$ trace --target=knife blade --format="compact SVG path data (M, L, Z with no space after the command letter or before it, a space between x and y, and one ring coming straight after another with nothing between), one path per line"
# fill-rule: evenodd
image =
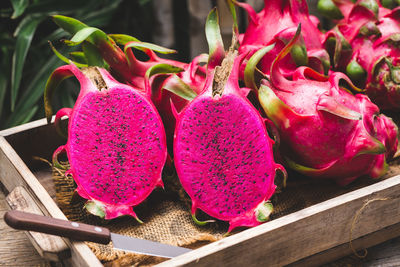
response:
M49 234L70 238L79 241L89 241L104 244L112 243L115 249L123 250L141 254L170 258L189 252L191 249L165 244L153 241L126 236L110 232L108 228L78 222L74 222L66 220L57 219L41 215L24 212L16 210L5 212L4 220L9 226L15 229L39 232Z

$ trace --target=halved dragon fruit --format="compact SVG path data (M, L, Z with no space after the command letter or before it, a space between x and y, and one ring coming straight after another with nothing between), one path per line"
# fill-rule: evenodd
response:
M292 58L288 57L284 59L285 63L281 65L282 71L289 75L297 66L306 65L321 73L327 73L329 66L329 56L322 44L324 35L319 31L316 25L316 18L309 15L307 4L305 0L264 0L264 9L257 14L249 4L233 1L237 5L244 8L248 14L248 26L244 34L239 37L240 41L239 54L247 54L247 60L258 50L263 47L275 43L274 49L262 58L258 66L263 73L269 74L271 64L279 52L293 37L300 22L303 26L303 38L299 39L298 42L292 50ZM242 69L246 66L246 61L243 62Z
M334 49L330 49L334 59L334 67L338 70L345 71L355 84L365 89L367 94L375 104L376 104L382 109L393 109L398 110L400 107L400 80L399 76L400 64L400 53L398 36L400 32L400 7L393 10L386 9L374 0L359 0L355 4L350 1L343 0L339 3L346 3L345 8L338 4L341 10L346 10L344 17L333 30L327 33L327 38L326 45L329 46L332 41L336 44Z
M77 185L77 193L82 197L88 200L85 205L86 209L92 214L109 219L124 215L129 215L138 219L132 208L146 199L156 186L163 186L161 175L167 155L165 132L159 114L150 100L150 95L130 86L119 83L104 69L93 67L79 69L74 64L58 67L50 77L47 83L45 91L45 105L47 118L49 122L53 113L50 102L54 90L63 79L74 76L80 81L81 90L73 109L63 108L56 115L56 123L65 115L69 116L68 129L68 142L56 150L53 157L54 163L57 164L57 157L59 153L66 151L70 167L66 174L71 174Z
M398 142L397 138L398 132L396 125L388 117L379 114L379 109L364 95L359 94L353 95L339 86L339 81L344 81L353 86L349 78L342 73L334 72L327 77L322 75L307 67L300 67L296 69L291 80L286 79L279 69L282 60L290 51L300 34L300 26L295 36L279 54L272 65L270 75L270 81L264 80L259 90L259 99L264 110L279 130L280 136L280 150L290 168L311 177L335 179L339 184L344 185L349 183L358 177L367 174L374 178L382 176L388 170L386 161L390 159L396 151Z
M237 57L237 52L233 48L236 43L233 44L226 56L224 51L219 29L217 12L214 8L209 14L206 25L206 33L210 48L206 83L203 91L180 112L176 114L177 123L175 131L174 144L174 161L177 173L182 185L192 200L192 215L196 222L195 211L200 209L213 217L230 223L228 233L238 226L256 226L267 220L272 208L269 199L275 191L274 179L276 170L284 171L283 167L275 163L272 150L273 143L266 130L264 120L257 111L246 98L244 91L239 88L239 66L244 56Z

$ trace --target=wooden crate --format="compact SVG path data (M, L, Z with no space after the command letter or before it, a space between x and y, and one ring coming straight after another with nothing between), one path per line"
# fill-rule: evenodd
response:
M239 232L223 239L162 263L157 266L222 266L257 266L261 265L278 266L290 264L294 266L313 266L328 262L352 253L349 243L351 237L354 249L369 247L400 235L400 175L389 178L289 214L256 227ZM13 193L7 198L11 207L29 210L62 219L66 218L54 201L54 188L49 167L32 157L51 158L51 153L64 142L56 134L53 125L47 125L45 120L40 120L0 132L0 180L8 191ZM41 255L52 260L66 261L74 266L102 266L99 261L88 247L82 242L76 242L64 238L52 237L48 240L46 235L37 235L29 233L30 239ZM33 200L20 200L28 198Z

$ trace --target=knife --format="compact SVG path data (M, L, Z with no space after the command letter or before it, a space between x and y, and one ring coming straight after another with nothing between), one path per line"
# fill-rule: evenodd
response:
M110 232L107 228L76 222L68 221L20 211L14 210L5 213L4 220L9 226L15 229L45 233L70 238L79 241L89 241L102 244L108 244L111 240L115 249L128 251L141 254L170 258L189 252L191 249L175 246L147 240L126 236Z

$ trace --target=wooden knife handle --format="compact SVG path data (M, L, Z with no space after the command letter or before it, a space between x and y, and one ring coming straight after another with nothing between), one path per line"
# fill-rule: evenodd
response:
M15 229L39 232L70 238L75 240L84 241L89 241L103 244L107 244L111 241L111 236L110 232L107 228L90 225L78 222L67 221L30 213L14 210L5 213L4 218L5 222L11 227Z

